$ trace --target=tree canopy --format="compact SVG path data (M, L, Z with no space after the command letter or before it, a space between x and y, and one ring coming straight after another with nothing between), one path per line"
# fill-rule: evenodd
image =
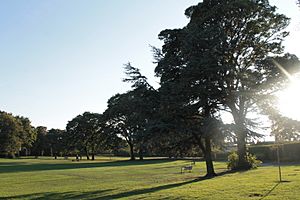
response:
M76 149L85 153L87 159L90 159L89 155L92 154L92 160L94 160L97 150L101 148L104 149L109 145L106 142L110 136L105 130L106 122L101 114L86 112L81 115L79 115L70 121L68 123L66 128L67 134L67 142L70 144L71 148Z
M264 0L254 1L207 0L189 8L184 12L190 21L183 29L165 30L160 33L159 37L164 43L162 50L156 57L158 62L155 72L161 79L162 86L179 88L180 94L188 96L186 103L199 104L199 108L205 109L205 105L217 109L226 109L231 113L235 123L235 133L238 142L239 168L248 168L246 157L246 140L253 132L250 127L251 121L246 117L252 108L256 106L260 100L274 93L287 78L278 67L277 63L288 72L293 71L292 65L283 65L293 56L289 54L282 56L283 50L282 41L288 34L285 29L289 23L289 19L283 15L276 13L276 7L269 5L268 1Z

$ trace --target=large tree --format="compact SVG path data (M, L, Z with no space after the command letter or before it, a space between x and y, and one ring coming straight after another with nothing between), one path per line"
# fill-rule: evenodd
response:
M0 112L0 117L2 121L0 126L1 132L0 140L2 140L2 152L6 152L5 154L10 155L8 156L14 157L14 156L16 152L19 156L21 151L25 150L25 155L29 155L29 151L33 144L36 139L36 134L35 128L31 125L31 121L27 118L20 116L13 116L12 114L4 112Z
M21 133L22 129L21 123L11 114L4 112L0 112L0 153L10 157L14 158L16 153L19 152L23 141L22 142L22 137Z
M36 139L32 146L31 151L32 154L37 158L39 156L44 156L49 146L49 144L47 136L47 127L41 126L39 126L35 128L35 130L37 134Z
M134 67L129 63L125 65L125 74L128 76L122 80L126 82L133 84L131 86L132 90L129 92L132 96L131 102L133 105L133 113L131 113L131 117L134 118L136 129L136 140L138 144L138 148L139 154L140 159L143 159L143 154L146 149L150 151L149 147L152 140L153 133L151 129L152 124L155 122L157 115L160 102L159 97L159 93L148 81L146 77L141 74L139 69Z
M156 70L157 75L161 77L162 84L175 81L177 79L183 82L188 91L192 91L188 96L193 97L191 102L198 98L204 100L201 106L205 110L205 100L209 107L217 108L216 105L221 105L223 109L227 109L231 113L235 123L235 134L237 138L237 143L239 159L239 168L244 169L249 167L246 155L246 140L253 132L249 127L250 123L247 116L252 108L263 98L267 97L275 91L285 78L283 73L279 69L276 61L282 61L281 57L283 52L282 40L289 34L283 30L288 26L289 19L283 15L276 13L276 7L270 6L267 0L259 0L255 1L245 0L204 0L203 2L189 8L185 12L190 21L187 26L181 29L169 30L162 31L159 37L165 42L161 54L158 56L159 60ZM291 55L286 55L285 58L289 59ZM287 66L281 65L284 69Z
M292 119L281 114L278 109L275 108L270 106L270 102L267 102L263 103L263 111L265 115L267 115L271 123L271 136L274 136L275 140L275 142L294 141L299 141L300 139L300 121Z
M66 139L66 134L65 130L55 129L50 129L47 134L46 136L47 138L48 144L50 151L51 156L54 156L55 158L56 159L58 155L62 156L64 152L65 154L67 150Z
M85 155L86 155L87 159L90 159L90 153L93 161L95 159L95 155L100 148L105 149L107 145L107 139L112 135L107 135L108 131L105 131L106 127L106 122L102 114L86 112L81 115L79 115L70 121L68 123L66 128L67 134L66 138L70 146L72 146L80 151L84 151Z
M108 100L108 107L104 113L105 119L106 117L107 124L112 132L114 134L118 137L120 137L126 141L129 147L130 153L130 158L131 160L135 160L134 151L135 146L136 148L137 142L137 138L138 128L136 125L134 117L134 111L135 113L134 105L132 101L134 97L135 96L131 95L128 91L128 93L121 94L117 94L112 97Z
M164 133L159 136L162 137L167 137L171 144L183 155L188 153L193 149L199 149L198 156L203 155L206 162L207 176L211 177L216 175L214 169L212 159L212 143L217 143L223 134L221 128L222 123L215 113L216 109L216 105L202 92L201 98L198 97L200 91L193 93L194 89L186 85L184 74L181 74L172 80L164 82L159 90L160 96L160 102L159 115L156 120L155 127L159 133Z
M108 107L104 114L106 116L108 125L110 126L114 133L124 139L127 143L129 147L131 160L135 160L134 151L137 150L139 155L140 159L143 159L143 154L148 143L151 137L148 130L148 126L150 122L157 107L157 91L147 82L147 78L140 73L139 69L132 66L129 63L125 65L125 72L127 76L123 81L132 83L132 90L122 94L117 94L110 98L108 102Z
M35 141L36 141L37 137L37 133L35 128L31 125L31 121L27 118L20 116L16 116L16 119L20 122L21 128L20 136L22 141L22 150L25 150L25 155L27 156L29 152L30 149Z

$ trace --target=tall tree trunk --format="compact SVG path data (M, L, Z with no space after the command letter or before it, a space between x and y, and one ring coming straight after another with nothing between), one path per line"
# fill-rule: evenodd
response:
M87 160L90 160L89 153L88 154L88 149L89 148L85 147L85 151Z
M143 160L143 146L141 143L139 150L139 159L142 160Z
M9 158L13 158L14 159L16 157L14 152L10 152L9 154Z
M216 176L216 174L214 170L213 161L212 163L211 148L211 141L209 137L204 138L205 144L203 144L201 137L194 133L193 135L197 142L197 143L204 155L205 160L206 164L206 170L207 172L205 176L207 177L211 177ZM202 133L199 135L203 135Z
M207 172L206 177L211 177L216 176L216 172L215 174L212 158L211 143L211 139L208 137L206 137L205 140L205 156L206 166Z
M250 166L247 160L247 152L246 145L247 133L246 128L244 124L245 118L244 120L244 116L238 115L240 114L236 111L234 112L232 112L233 117L237 128L235 132L235 133L237 137L237 145L238 163L237 170L246 170L250 168Z
M232 112L232 114L235 124L237 128L235 132L235 133L237 137L237 145L238 163L237 170L246 170L250 168L250 166L247 160L247 150L246 146L247 132L245 125L244 126L245 116L242 114L239 113L242 111L238 111L235 106L231 105L232 106L229 106Z
M250 166L247 159L246 139L246 134L245 130L239 130L239 132L237 134L237 145L238 163L237 170L246 170L250 168Z
M52 158L53 156L53 150L51 146L50 148L50 154Z
M130 160L135 160L134 152L133 148L134 148L132 143L130 141L128 144L130 148Z
M92 147L92 159L94 162L95 158L95 149L96 148Z

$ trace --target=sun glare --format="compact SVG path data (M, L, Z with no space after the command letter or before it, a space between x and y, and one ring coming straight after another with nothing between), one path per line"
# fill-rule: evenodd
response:
M298 77L297 79L293 79L288 87L283 91L278 94L279 97L278 106L280 110L280 111L284 116L289 117L296 120L300 120L300 80Z

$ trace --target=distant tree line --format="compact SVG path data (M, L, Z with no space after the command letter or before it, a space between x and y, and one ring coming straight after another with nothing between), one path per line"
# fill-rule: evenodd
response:
M247 142L252 138L263 137L256 131L259 125L251 116L252 112L267 115L273 123L273 134L281 127L290 123L299 124L299 122L284 118L284 123L278 123L278 119L283 119L274 105L275 93L285 87L289 81L285 73L295 73L300 62L294 54L284 53L282 42L288 34L285 30L289 23L289 19L285 16L276 12L276 7L270 5L267 0L248 1L240 0L236 1L228 0L206 0L185 10L185 14L190 20L188 24L182 28L164 30L159 34L159 38L164 43L161 49L153 47L154 57L156 65L155 72L156 76L160 78L160 88L155 88L149 84L146 77L142 75L139 69L134 67L129 63L125 65L125 82L133 84L130 91L112 96L108 101L107 109L101 114L85 112L68 122L65 130L52 129L48 131L45 127L32 127L28 118L16 117L2 111L0 120L1 152L12 156L24 148L30 151L30 155L84 155L89 159L94 159L97 153L105 151L116 152L124 147L128 147L131 161L136 155L141 159L146 155L160 155L173 157L191 155L203 155L207 169L207 176L215 176L212 158L212 149L223 147L226 142L231 141L237 145L238 161L237 169L247 169L251 167L248 158ZM280 131L280 138L284 139L295 140L299 139L299 125L294 125L292 130ZM233 117L232 124L223 124L222 117L225 111ZM284 133L293 134L293 137L288 136Z

